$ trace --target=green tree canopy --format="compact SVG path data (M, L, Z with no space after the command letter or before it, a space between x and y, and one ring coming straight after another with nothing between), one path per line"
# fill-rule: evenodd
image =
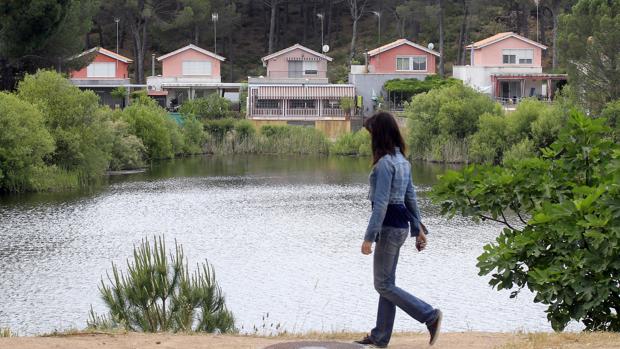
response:
M516 297L521 289L527 288L535 294L535 301L547 305L547 317L555 330L563 330L570 320L581 321L588 330L603 330L620 331L620 290L618 286L620 278L620 227L620 146L609 139L609 132L604 119L592 119L579 112L572 112L558 138L540 157L511 162L504 167L470 166L459 172L447 172L433 189L433 196L441 205L443 214L451 217L457 213L479 219L501 222L506 226L494 243L486 245L478 263L481 275L491 274L490 285L499 289L513 290L511 297Z
M592 112L599 112L606 103L620 98L620 0L581 0L572 7L572 12L561 17L561 29L558 40L563 53L561 57L568 70L570 81L575 87L574 91Z

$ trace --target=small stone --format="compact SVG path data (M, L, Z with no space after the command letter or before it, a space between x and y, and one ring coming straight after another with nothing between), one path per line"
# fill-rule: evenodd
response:
M161 342L160 341L156 341L156 344L161 344Z

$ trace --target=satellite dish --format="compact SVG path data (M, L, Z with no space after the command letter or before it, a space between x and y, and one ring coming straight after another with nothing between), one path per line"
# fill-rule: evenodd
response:
M434 48L434 44L433 43L429 43L428 45L428 49L433 50Z
M323 44L322 51L323 53L327 53L330 49L329 45L325 44L324 46Z

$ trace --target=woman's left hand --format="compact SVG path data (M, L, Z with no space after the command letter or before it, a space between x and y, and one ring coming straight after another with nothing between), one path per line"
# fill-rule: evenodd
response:
M361 248L362 254L367 255L371 254L372 252L372 242L370 241L364 241Z

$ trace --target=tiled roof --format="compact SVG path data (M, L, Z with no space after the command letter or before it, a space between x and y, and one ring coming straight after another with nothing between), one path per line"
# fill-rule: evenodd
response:
M373 56L391 49L405 44L419 49L423 51L427 52L436 56L440 56L439 53L423 46L410 41L406 39L402 38L395 41L369 51L368 52L369 56Z
M261 59L264 63L265 62L270 59L291 51L295 49L300 49L311 54L324 59L328 61L332 61L334 59L306 47L297 43L297 44L271 54L266 56Z
M225 61L225 58L212 52L192 44L188 44L190 45L185 46L167 54L161 56L156 59L159 61L161 61L165 59L187 50L192 49L205 55L212 57L221 61Z
M547 48L546 46L522 36L517 34L513 32L501 32L503 33L498 33L492 36L476 42L470 45L466 46L466 48L471 49L471 48L478 49L503 40L512 37L523 41L539 47L543 49Z

